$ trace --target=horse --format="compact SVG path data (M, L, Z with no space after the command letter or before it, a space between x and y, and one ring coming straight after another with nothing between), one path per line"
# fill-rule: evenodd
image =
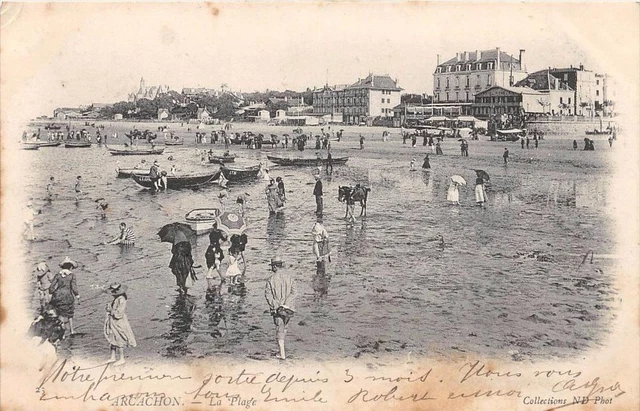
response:
M349 206L353 206L358 201L361 207L361 211L360 216L366 216L366 213L368 194L371 190L371 189L358 184L354 187L348 186L339 186L338 193L338 199L341 203L346 201L347 207L345 214L345 218L347 218L349 210Z

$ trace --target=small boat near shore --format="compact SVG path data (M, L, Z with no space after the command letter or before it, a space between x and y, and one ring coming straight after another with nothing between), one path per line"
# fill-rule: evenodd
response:
M182 140L166 140L165 143L166 146L173 146L184 145L184 141Z
M185 218L187 222L195 232L197 236L198 235L207 233L213 230L213 226L216 221L216 217L217 217L221 214L221 210L217 208L198 208L200 209L195 209L186 214Z
M235 162L236 156L235 154L223 155L217 155L209 154L208 159L209 157L209 163L221 164L222 163L228 163Z
M267 155L267 159L272 162L279 165L284 166L316 166L320 161L324 166L327 162L327 158L321 158L321 159L310 157L295 157L293 158ZM333 157L332 160L333 165L341 165L346 163L349 159L349 157Z
M23 150L38 150L40 147L36 144L35 144L24 143L20 145L20 149Z
M490 137L490 141L510 141L512 142L519 141L521 135L524 135L525 131L521 129L507 129L503 130L496 130L496 134Z
M108 148L110 154L115 155L159 155L164 152L164 148L144 149L118 149Z
M117 173L117 178L130 178L133 174L141 176L149 175L149 170L145 169L138 169L135 168L131 169L116 169Z
M191 188L200 186L211 183L218 179L220 172L219 170L213 173L205 173L176 176L166 176L167 184L167 189L172 189ZM142 175L132 174L131 177L137 184L145 188L153 189L153 183L148 175Z
M26 142L22 144L29 145L34 145L40 147L56 147L61 145L62 143L58 141L35 141L31 142Z
M66 142L65 143L65 148L86 148L91 147L92 143L89 141L77 140L75 141L71 140Z
M252 179L256 178L260 170L260 165L250 166L246 167L238 166L229 166L223 165L219 168L225 178L231 182L243 181Z

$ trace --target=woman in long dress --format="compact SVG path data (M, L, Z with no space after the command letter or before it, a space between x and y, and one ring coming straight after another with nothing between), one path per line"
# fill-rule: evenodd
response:
M277 177L276 180L278 188L278 195L283 206L286 201L286 195L285 186L282 177Z
M79 304L80 297L77 288L75 275L70 270L77 267L78 264L66 257L60 264L61 270L53 279L49 288L49 292L51 295L50 303L63 323L69 323L70 335L74 334L73 320L76 298Z
M486 201L486 194L484 188L484 180L480 177L479 176L476 180L475 190L476 204L482 206Z
M183 241L173 245L172 250L172 258L169 265L174 275L175 275L177 284L181 291L186 293L187 289L186 284L186 280L189 275L194 282L197 278L193 266L194 261L191 252L191 245L189 241Z
M107 313L104 326L104 335L110 345L111 353L111 358L106 362L113 363L116 365L120 365L125 363L124 356L124 348L137 346L136 340L127 317L126 312L127 295L126 294L127 286L115 283L109 287L109 291L114 298L112 302L106 305L106 309ZM116 362L116 351L118 351L119 358Z
M273 214L279 211L280 207L282 207L282 203L279 194L278 186L275 182L275 180L271 179L265 191L268 203L269 213Z
M459 205L459 194L458 183L454 181L451 181L450 185L447 192L447 201L451 201L453 205Z

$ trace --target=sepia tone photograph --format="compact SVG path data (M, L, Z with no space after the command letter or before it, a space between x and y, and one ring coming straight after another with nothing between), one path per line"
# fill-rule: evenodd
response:
M468 410L637 409L639 399L638 312L638 121L639 25L637 4L571 3L184 3L2 3L0 47L2 166L1 407L8 409L274 409Z

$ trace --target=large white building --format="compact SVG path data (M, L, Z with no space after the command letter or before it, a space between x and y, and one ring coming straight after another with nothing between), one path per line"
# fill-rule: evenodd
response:
M389 75L379 75L369 74L366 78L360 79L354 84L347 86L337 86L331 87L327 85L322 88L313 91L313 102L314 114L342 114L343 122L354 124L370 121L374 118L379 117L392 119L394 115L393 109L400 103L400 94L402 89L397 84L397 80L392 79Z
M527 74L523 62L523 57L525 50L520 50L516 59L499 48L488 50L481 50L458 52L456 56L441 63L438 55L438 64L433 75L433 94L435 103L457 103L463 106L470 106L474 101L475 95L494 86L504 86L508 87L525 78Z

